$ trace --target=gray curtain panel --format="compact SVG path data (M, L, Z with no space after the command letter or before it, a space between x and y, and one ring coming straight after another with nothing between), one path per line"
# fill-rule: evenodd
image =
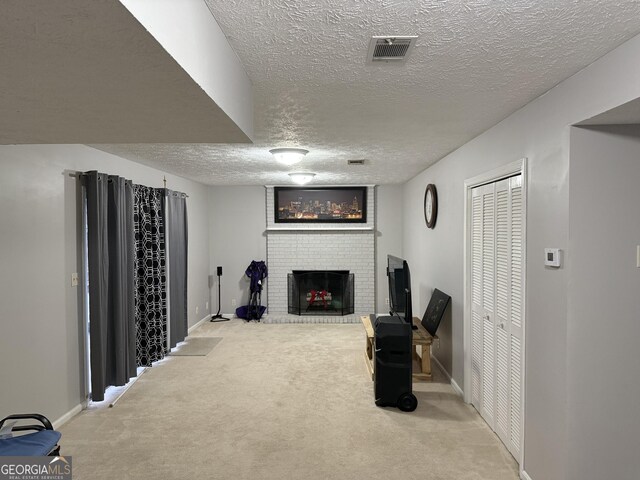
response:
M188 332L187 307L187 275L188 231L187 218L186 195L180 192L176 192L166 189L166 221L168 241L169 293L169 303L170 345L172 349L177 343L183 341Z
M150 366L154 362L164 358L166 350L167 326L166 266L164 218L164 190L133 184L134 200L135 264L134 273L136 341L137 366Z
M136 375L133 273L134 248L133 225L133 202L131 182L122 178L91 171L81 177L86 192L87 208L89 286L90 336L91 390L93 401L104 401L104 391L109 385L120 386L126 384L130 378Z

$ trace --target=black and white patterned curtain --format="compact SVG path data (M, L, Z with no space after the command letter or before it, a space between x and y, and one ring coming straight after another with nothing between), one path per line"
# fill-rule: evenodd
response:
M134 202L135 260L135 275L134 279L135 291L136 352L137 366L151 366L152 362L160 360L165 356L167 336L167 310L165 228L163 219L164 197L164 190L133 184Z

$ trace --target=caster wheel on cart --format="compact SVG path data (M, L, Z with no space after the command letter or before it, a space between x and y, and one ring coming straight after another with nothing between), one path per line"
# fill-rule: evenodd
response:
M400 410L406 412L410 412L414 411L417 407L418 403L417 398L411 393L406 393L401 395L398 401L397 405Z

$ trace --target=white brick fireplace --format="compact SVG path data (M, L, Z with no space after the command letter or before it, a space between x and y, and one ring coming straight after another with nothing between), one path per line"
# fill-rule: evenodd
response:
M367 223L355 224L283 224L274 222L274 187L266 187L267 243L267 263L270 272L267 283L268 295L267 315L262 320L267 323L359 323L359 315L375 312L375 195L373 186L367 186ZM348 270L354 274L355 311L354 315L342 316L301 316L288 314L287 276L293 270Z

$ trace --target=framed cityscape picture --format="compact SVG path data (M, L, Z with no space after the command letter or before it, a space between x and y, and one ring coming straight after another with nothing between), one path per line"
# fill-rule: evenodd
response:
M367 195L367 187L274 187L274 218L276 223L366 223L367 213L366 199Z

